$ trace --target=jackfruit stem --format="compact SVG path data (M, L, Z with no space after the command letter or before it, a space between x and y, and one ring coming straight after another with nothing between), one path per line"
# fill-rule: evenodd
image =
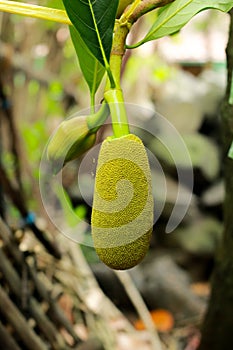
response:
M123 26L118 23L115 26L115 30L113 39L113 43L110 58L110 68L113 74L114 80L116 85L114 89L111 88L111 84L109 80L107 82L104 95L105 100L109 105L112 122L113 133L116 138L126 135L130 133L128 124L128 120L125 106L124 102L123 93L121 87L121 75L122 59L125 52L125 42L129 29L124 24Z
M125 105L124 103L122 91L117 89L111 89L107 91L106 91L104 96L109 106L112 121L112 125L114 136L117 138L122 136L127 135L130 133L129 128L127 115Z

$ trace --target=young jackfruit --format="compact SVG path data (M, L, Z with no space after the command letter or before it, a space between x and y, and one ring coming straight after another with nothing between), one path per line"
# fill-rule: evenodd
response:
M47 149L47 156L52 165L53 171L55 174L59 172L66 163L72 160L77 158L84 153L94 145L96 138L96 133L97 131L108 117L109 110L107 104L103 103L99 110L95 113L85 116L77 116L67 120L63 121L59 126L49 142Z
M54 173L57 173L68 162L78 157L83 153L94 145L96 137L95 133L90 133L87 123L86 116L79 116L71 119L66 120L61 123L53 136L50 141L47 150L48 159L52 164Z
M106 265L114 269L121 270L128 269L139 263L144 257L148 250L153 224L153 203L151 179L151 175L146 151L142 142L137 136L130 134L119 138L107 138L103 143L99 154L95 185L92 214L92 234L94 246L99 257Z

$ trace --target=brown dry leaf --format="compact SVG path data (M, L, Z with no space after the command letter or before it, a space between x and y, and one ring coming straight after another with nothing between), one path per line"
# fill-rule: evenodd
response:
M189 341L185 349L186 350L197 350L200 344L200 337L201 339L200 333L198 333L194 335Z
M140 319L139 319L134 322L134 326L136 329L142 331L140 330L145 330L146 326L145 328L144 322Z
M172 314L168 311L163 309L158 309L150 312L152 319L156 327L159 332L169 332L174 326L174 318ZM142 320L140 319L134 323L135 328L138 330L144 330L145 328L145 326Z
M68 295L67 294L63 294L59 299L58 303L64 312L64 313L70 322L73 323L73 302L72 298Z
M208 283L201 282L198 282L191 284L191 289L195 295L196 294L197 296L204 297L208 297L210 293L210 284Z

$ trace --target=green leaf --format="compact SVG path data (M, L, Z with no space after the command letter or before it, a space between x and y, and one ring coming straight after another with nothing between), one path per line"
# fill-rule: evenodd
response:
M63 0L66 11L72 23L79 33L82 39L94 56L101 64L107 68L108 66L112 44L113 32L116 14L119 0Z
M47 0L46 6L49 7L58 9L62 9L63 11L64 7L62 0Z
M175 0L175 1L163 7L160 11L153 25L145 37L141 41L136 44L128 47L134 48L141 45L146 42L160 38L169 35L173 34L180 30L190 19L198 13L204 10L209 9L216 9L224 12L228 12L233 6L233 2L228 0L209 0L205 1L201 0Z
M230 89L229 104L232 105L233 105L233 72L232 74L231 85Z
M233 140L230 148L228 152L228 157L232 159L233 159Z
M81 70L90 90L90 94L93 96L96 92L102 79L105 72L105 69L101 63L95 58L82 39L79 33L75 28L74 26L70 26L70 32L73 43L77 54Z
M28 16L34 18L44 19L57 22L59 23L70 24L70 21L65 11L58 9L54 8L50 8L36 5L22 2L11 1L5 0L1 0L0 3L0 11L21 15Z

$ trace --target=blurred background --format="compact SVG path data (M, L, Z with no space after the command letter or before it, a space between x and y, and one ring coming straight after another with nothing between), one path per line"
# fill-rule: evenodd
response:
M132 110L130 122L140 121L141 128L138 132L146 147L153 153L163 170L163 179L157 172L157 168L152 166L155 209L162 208L155 224L149 253L141 264L125 274L115 273L100 262L91 244L90 231L87 226L81 228L85 245L78 245L60 233L50 216L56 216L56 206L52 201L49 215L44 209L39 188L40 162L48 140L61 121L77 112L87 109L89 104L89 92L79 67L67 26L0 12L0 211L1 217L0 232L0 266L1 296L14 315L13 319L1 308L0 336L6 349L69 349L132 349L135 344L141 349L151 349L152 325L157 327L162 349L197 349L200 339L200 324L207 304L210 291L209 279L214 268L214 258L222 233L222 204L224 196L224 188L222 179L221 136L219 110L226 83L226 64L225 49L228 35L229 15L210 10L199 14L177 34L126 52L122 74L122 85L126 102L140 107ZM77 182L77 175L82 159L78 159L65 167L62 173L62 182L67 194L66 200L80 219L90 223L93 179L88 172L81 178L88 202L83 197ZM145 131L158 128L156 114L160 114L174 126L183 139L189 152L192 165L180 154L176 154L176 161L170 158L166 148L157 138ZM175 203L181 206L193 192L189 208L182 221L173 233L167 234L165 229ZM151 25L154 14L150 13L142 18L136 25L128 39L129 43L137 42ZM189 181L181 183L177 176L177 161L183 173L195 175L192 188ZM40 5L61 8L61 1L55 0L32 1ZM97 143L112 132L108 125L98 132ZM60 219L72 226L70 214L64 210ZM101 102L104 85L102 85L96 99L97 105ZM30 342L22 336L22 331L29 333ZM181 191L180 203L176 203L177 191ZM14 319L19 321L20 330L15 323ZM51 173L45 179L49 184ZM167 191L164 195L164 182Z

